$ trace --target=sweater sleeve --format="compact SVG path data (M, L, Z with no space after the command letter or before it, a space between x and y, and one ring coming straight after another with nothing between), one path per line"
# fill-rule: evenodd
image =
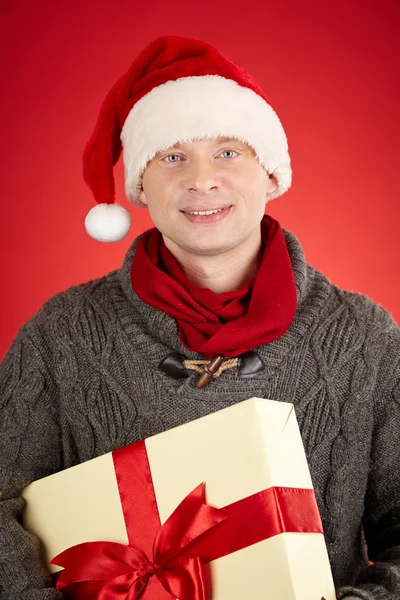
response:
M59 429L57 423L57 392L48 365L50 357L40 330L32 337L32 325L28 323L20 331L0 366L0 596L2 600L57 600L62 598L61 593L56 591L39 554L39 541L21 526L21 515L24 504L19 492L29 483L61 469L61 445Z
M368 486L365 500L364 519L363 525L369 558L372 563L359 574L355 586L342 588L337 595L338 600L393 600L400 597L400 329L391 321L389 340L386 351L381 362L377 386L375 390L375 422L371 453Z

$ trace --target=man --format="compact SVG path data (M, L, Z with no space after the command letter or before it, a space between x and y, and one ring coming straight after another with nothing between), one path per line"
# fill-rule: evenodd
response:
M3 599L59 599L39 561L37 541L20 526L20 490L31 481L254 396L294 402L325 531L325 536L339 599L387 600L400 597L400 332L388 313L364 296L340 290L306 263L299 241L263 212L267 201L287 191L292 179L285 131L262 91L249 75L202 41L166 36L155 41L146 48L108 94L84 156L84 174L98 204L88 215L85 226L92 237L104 241L123 239L130 227L129 213L114 201L113 167L123 147L126 192L129 200L148 207L156 227L133 242L121 269L56 295L22 328L3 361L0 378L1 424L1 456L0 585Z

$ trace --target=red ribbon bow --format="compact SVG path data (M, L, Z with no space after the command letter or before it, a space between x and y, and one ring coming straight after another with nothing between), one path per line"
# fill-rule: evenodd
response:
M50 563L64 567L58 578L56 587L63 590L64 598L74 600L169 600L174 597L183 600L206 600L203 565L211 561L284 532L306 532L323 533L322 526L313 490L296 488L269 488L219 509L206 505L203 483L194 489L179 505L161 527L145 443L140 442L113 452L113 459L129 542L129 545L103 541L82 543L66 550L52 559Z
M229 517L226 511L209 506L205 502L204 486L199 484L179 505L159 530L154 542L153 557L151 562L141 549L110 542L93 542L83 543L68 549L52 559L51 563L65 567L57 581L57 590L78 582L100 581L104 584L98 594L98 600L137 600L154 574L168 594L181 600L205 600L205 593L200 556L184 557L183 553L194 540Z

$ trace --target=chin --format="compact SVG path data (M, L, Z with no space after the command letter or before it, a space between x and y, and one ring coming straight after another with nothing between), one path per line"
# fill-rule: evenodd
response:
M221 254L225 251L229 249L229 248L223 245L215 245L215 239L214 243L206 244L191 245L186 248L187 251L191 253L206 256L211 256Z

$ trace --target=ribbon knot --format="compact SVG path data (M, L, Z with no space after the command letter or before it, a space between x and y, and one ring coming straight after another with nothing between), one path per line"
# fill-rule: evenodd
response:
M139 579L148 579L153 575L155 575L158 568L149 560L146 557L146 562L141 566L135 574L135 576ZM136 550L136 548L133 549Z
M147 560L147 561L138 572L136 576L138 577L136 578L149 578L156 573L156 568L154 564L151 561Z

